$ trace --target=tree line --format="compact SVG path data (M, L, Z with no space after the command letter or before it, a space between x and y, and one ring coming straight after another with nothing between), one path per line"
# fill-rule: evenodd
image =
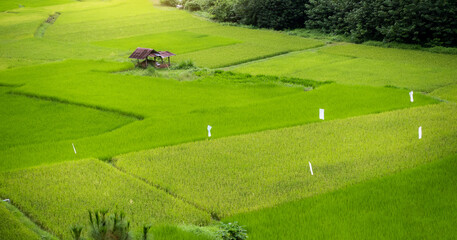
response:
M166 4L175 6L181 4L186 9L192 11L204 11L210 13L214 20L224 22L231 22L263 28L270 28L278 30L301 28L316 29L326 33L337 34L348 36L355 42L361 42L369 40L417 44L425 46L457 46L457 0L451 0L180 0L160 0Z

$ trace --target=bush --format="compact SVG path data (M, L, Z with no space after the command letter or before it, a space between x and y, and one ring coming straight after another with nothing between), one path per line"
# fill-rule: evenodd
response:
M214 19L220 22L234 22L238 21L237 15L236 15L234 7L235 7L235 1L233 0L215 0L212 5L209 9L208 11L213 15L213 19Z
M222 222L220 225L219 235L221 240L244 240L248 238L247 234L245 229L236 222L226 224Z
M179 4L179 1L177 0L160 0L160 3L163 5L175 7Z
M202 8L198 2L196 1L187 1L184 6L184 10L185 9L189 11L198 11L202 10Z
M305 4L308 0L239 0L234 7L237 16L240 20L240 23L248 25L253 25L262 28L272 28L277 30L303 27L305 20Z

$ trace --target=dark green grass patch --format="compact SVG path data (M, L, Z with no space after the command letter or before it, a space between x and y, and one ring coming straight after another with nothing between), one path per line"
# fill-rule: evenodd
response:
M254 212L234 216L223 221L238 221L247 227L250 239L259 239L264 240L273 239L277 240L302 239L453 239L457 233L455 226L457 222L457 169L457 155L454 156L388 177L359 184L334 192L301 200ZM389 164L389 160L384 164Z
M25 212L33 219L48 230L61 238L70 239L70 233L69 228L74 224L85 224L88 220L87 209L107 209L124 211L132 223L133 230L139 228L144 224L151 224L164 223L175 224L183 222L193 224L207 224L210 220L210 215L182 201L137 179L127 175L107 164L97 160L83 160L75 162L68 162L63 164L47 166L12 172L7 172L0 174L0 196L11 199L18 208Z
M158 184L183 197L189 199L219 216L228 216L236 213L245 212L330 191L347 185L390 174L444 157L454 152L457 147L457 107L453 104L438 104L429 106L421 107L332 121L328 121L289 128L261 132L207 141L203 141L133 153L116 157L116 165L125 171L154 183ZM418 126L423 128L423 139L418 139ZM312 163L314 175L310 174L308 162ZM212 126L215 133L217 124Z
M4 150L11 147L36 143L50 142L68 139L75 139L100 134L118 128L135 120L135 119L115 113L97 110L85 107L61 103L23 96L8 94L13 88L0 86L0 150Z

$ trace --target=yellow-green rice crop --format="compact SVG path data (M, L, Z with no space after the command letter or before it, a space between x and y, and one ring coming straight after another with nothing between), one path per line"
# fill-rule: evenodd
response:
M431 93L431 95L439 98L442 99L456 103L457 103L457 83L455 84L451 84L435 90Z
M430 53L411 50L389 49L361 45L348 44L325 47L315 51L307 51L285 55L268 60L239 66L233 71L255 74L265 74L304 78L321 81L333 81L346 84L357 85L384 86L388 85L416 90L429 92L437 88L456 82L457 70L457 56Z
M13 213L8 210L5 202L0 202L0 235L1 239L22 240L37 240L41 239L37 234L30 229L25 226Z
M161 186L221 216L227 216L237 213L249 211L311 196L376 177L384 176L401 170L439 159L455 152L457 145L457 107L453 104L441 104L352 118L312 124L296 127L186 144L117 156L116 166L127 172ZM418 140L418 126L423 127L424 137ZM312 163L315 176L310 175L308 162Z
M178 223L207 224L210 220L209 214L197 209L193 206L182 201L135 178L123 173L107 164L97 160L81 160L74 162L67 162L63 164L53 165L12 172L7 172L0 174L0 196L11 199L18 208L28 213L28 215L47 230L62 238L69 239L70 235L69 227L75 223L83 224L87 222L87 210L111 208L124 211L129 218L134 228L140 227L144 224L169 223Z
M136 48L141 46L153 48L158 51L161 50L166 50L177 54L181 54L211 48L239 43L239 41L232 39L223 37L213 36L205 34L199 34L186 31L179 31L177 32L169 32L146 35L138 36L127 38L96 42L95 44L100 46L120 49L129 51L128 54L131 54Z

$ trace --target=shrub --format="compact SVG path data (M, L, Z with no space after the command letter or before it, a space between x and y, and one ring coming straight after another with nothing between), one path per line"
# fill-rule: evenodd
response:
M184 6L184 10L185 9L189 11L198 11L202 10L202 8L198 2L196 1L187 1Z
M235 2L232 0L215 0L213 4L214 5L209 8L209 13L213 14L213 18L217 21L224 22L235 22L238 20L235 11L234 6L235 8Z
M175 7L179 4L178 0L160 0L160 3L163 5Z
M246 231L247 233L247 231L235 221L235 222L226 224L222 222L221 221L219 235L222 240L244 240L248 238Z
M305 4L308 0L239 0L234 7L236 13L242 24L253 25L262 28L272 28L277 30L303 27L305 20Z

